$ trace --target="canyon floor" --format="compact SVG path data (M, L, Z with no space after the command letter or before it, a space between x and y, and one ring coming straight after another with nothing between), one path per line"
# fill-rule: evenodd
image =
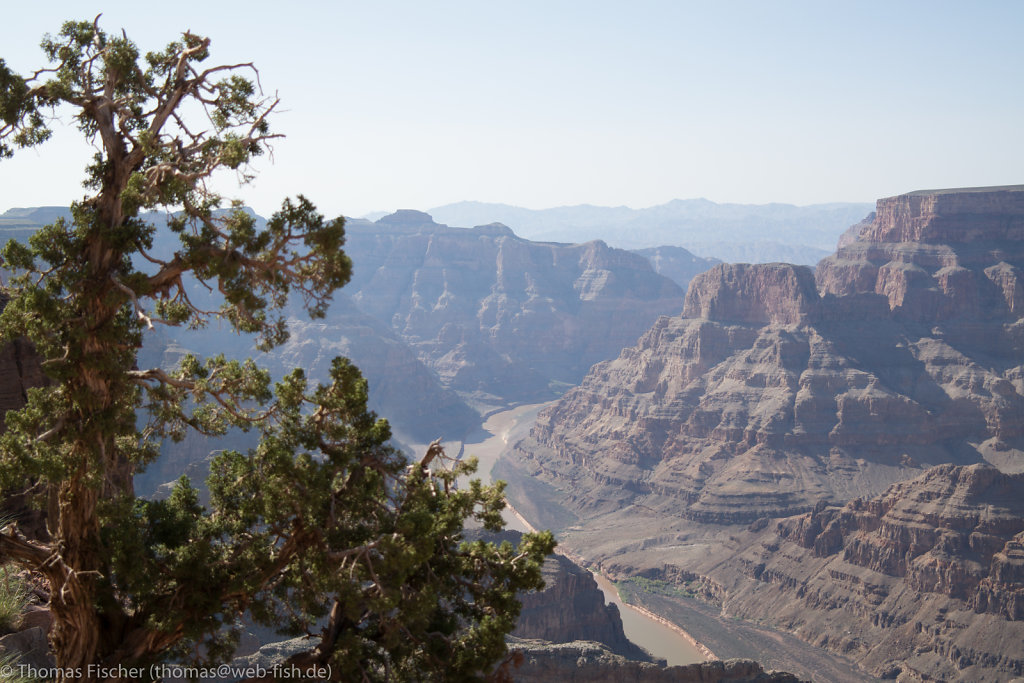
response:
M758 661L764 668L791 672L806 680L826 680L838 683L856 683L875 680L858 671L852 663L777 630L723 615L719 607L697 599L672 597L639 588L628 582L619 581L619 595L623 603L641 606L682 630L720 659L742 658ZM500 457L519 439L529 433L538 412L551 403L525 405L491 414L480 431L471 435L463 445L465 455L480 458L480 475L492 476L508 481L510 501L514 509L505 517L509 528L524 530L522 517L534 528L550 528L552 520L565 520L571 514L550 502L545 486L512 467ZM666 659L670 665L699 661L702 657L686 640L662 626L626 607L621 607L626 635L658 657ZM570 542L562 548L575 559L583 548L573 540L572 530L566 535L555 535ZM615 601L609 593L611 585L602 586L610 603ZM620 529L615 538L620 541L627 531ZM601 566L590 567L600 572Z

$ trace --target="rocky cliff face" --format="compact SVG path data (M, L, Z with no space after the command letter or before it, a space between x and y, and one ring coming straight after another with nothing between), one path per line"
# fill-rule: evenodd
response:
M856 499L841 507L821 506L809 513L781 521L746 537L733 557L716 568L707 566L708 574L723 587L723 607L731 614L757 620L767 618L811 642L853 658L872 674L893 678L902 673L907 680L1006 680L1024 674L1024 475L1007 475L988 465L939 466L910 481L897 484L875 499Z
M562 543L615 574L700 586L699 594L722 605L723 612L771 624L852 659L875 675L1004 681L1022 671L1021 590L1024 448L1024 323L1017 275L1024 266L1024 187L919 193L879 201L877 215L861 224L815 272L780 264L717 267L692 281L682 316L664 317L617 359L595 366L581 385L540 416L532 433L502 465L514 475L531 475L565 509Z
M0 348L0 434L6 429L5 415L8 411L20 409L26 405L28 389L43 385L46 380L41 367L41 359L32 345L25 338L19 338ZM18 518L20 531L32 539L40 539L46 536L44 513L30 505L23 494L7 495L0 509L0 513ZM0 311L6 304L8 299L0 296Z
M30 343L20 337L0 350L0 432L5 427L1 417L11 410L18 410L25 405L27 398L26 392L30 387L42 386L44 379L40 364L40 359Z
M820 263L816 274L821 292L839 297L863 295L884 297L894 319L924 323L1018 318L1022 311L1022 285L1020 269L1024 260L1024 186L956 191L920 192L879 200L875 218L862 226L856 240L842 242L837 252Z
M561 555L555 554L546 560L543 571L545 587L542 591L521 595L522 611L512 635L519 638L560 643L576 641L594 641L602 644L612 652L632 660L651 661L651 656L626 638L618 608L613 604L606 604L604 596L590 572Z
M403 210L374 223L350 222L346 249L355 262L355 274L349 291L362 311L389 324L451 388L497 402L551 397L553 384L575 384L593 363L610 357L629 344L661 314L681 310L683 293L672 281L655 273L645 258L595 242L576 245L531 242L516 237L510 229L499 224L462 229L435 224L427 214Z
M1024 334L1017 274L1024 265L1024 243L1017 226L1024 218L1021 189L905 196L880 201L876 219L862 226L858 239L822 263L814 276L807 268L782 264L716 266L691 282L682 316L662 318L634 345L612 361L596 365L580 386L539 418L531 437L516 449L519 463L565 492L569 507L583 518L632 504L704 522L741 523L808 510L819 500L840 501L874 494L932 464L986 461L1010 471L1024 470ZM896 242L882 240L911 238L932 241Z
M766 672L756 662L745 660L714 661L683 666L661 667L648 663L627 660L592 642L580 642L553 644L536 641L517 641L511 645L520 655L517 667L511 670L512 680L518 683L619 683L626 681L641 683L751 683L759 682L798 683L799 679L791 674L779 672Z
M625 635L618 609L615 604L606 604L604 595L590 572L563 555L556 553L546 559L542 568L544 587L541 591L519 594L522 608L512 635L516 639L554 643L567 643L577 641L599 643L609 651L632 660L651 662L654 658L650 654L630 641ZM509 542L515 546L521 542L522 533L512 530L493 533L476 530L466 532L468 540L483 540L496 543Z
M3 416L10 410L18 410L25 405L27 398L26 392L29 388L41 386L45 382L40 363L41 359L31 344L25 338L19 338L0 348L0 432L4 430ZM8 298L0 295L0 312L6 306Z

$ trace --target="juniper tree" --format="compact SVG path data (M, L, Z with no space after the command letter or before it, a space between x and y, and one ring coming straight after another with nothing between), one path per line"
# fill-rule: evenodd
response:
M59 666L96 680L92 667L143 666L169 660L221 661L233 652L232 627L239 615L317 636L293 662L331 664L334 679L474 678L488 672L505 652L503 639L517 615L516 591L539 587L541 558L554 547L549 533L530 536L517 548L462 541L464 524L473 519L492 531L501 527L502 488L453 485L472 463L435 467L444 455L435 444L419 462L410 463L390 445L388 424L366 409L367 383L347 360L335 359L328 383L314 386L298 369L275 384L255 362L186 356L174 371L138 366L138 352L153 325L200 327L216 316L269 349L288 336L281 311L289 297L301 299L311 317L324 316L332 294L351 277L342 219L325 220L304 197L288 201L260 228L254 217L209 188L214 173L226 170L252 181L251 160L269 151L276 98L263 95L253 64L206 65L211 40L188 32L161 51L143 54L125 34L109 35L96 20L70 23L41 43L50 65L24 78L0 62L0 157L47 140L53 113L69 114L97 151L84 180L92 194L73 204L71 221L59 220L33 234L26 245L11 241L1 252L5 267L16 274L4 289L9 301L0 316L0 342L26 336L39 352L48 384L30 391L24 409L6 415L7 432L0 438L0 482L7 493L28 489L47 514L48 540L29 541L12 522L0 532L0 558L41 573L49 583L54 624L50 640ZM181 439L189 429L216 437L236 428L258 431L260 445L247 453L225 451L211 462L208 508L184 477L163 502L138 499L132 477L155 459L162 439ZM165 211L172 249L140 215L153 210ZM191 282L206 286L221 297L216 311L196 304Z

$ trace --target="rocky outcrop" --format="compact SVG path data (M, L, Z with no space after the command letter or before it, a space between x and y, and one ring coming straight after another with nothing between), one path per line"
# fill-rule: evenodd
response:
M780 521L742 539L741 546L729 560L707 567L708 575L725 587L724 608L731 614L757 620L768 619L808 641L848 656L874 675L894 678L902 673L910 680L1008 680L1024 673L1024 475L1007 475L985 464L962 467L947 465L932 468L916 479L891 486L883 495L868 500L857 499L840 507L820 506L810 513Z
M649 662L654 660L650 654L630 641L624 634L622 621L616 604L606 604L604 595L591 573L564 555L555 553L547 557L542 568L544 587L538 591L522 593L518 596L522 607L512 638L559 643L582 641L599 643L613 653L630 659ZM469 530L465 533L467 540L483 540L495 543L509 543L517 547L522 539L522 533L512 530L505 530L497 533Z
M893 318L924 323L966 320L1017 319L1021 312L1020 269L1024 260L1024 185L949 191L923 191L879 200L874 220L861 225L856 240L842 240L837 253L821 261L816 273L821 293L841 297L858 294L874 294L885 298Z
M818 305L818 297L813 275L810 268L785 264L750 265L746 264L723 264L713 268L694 280L686 295L682 317L710 319L725 322L767 325L799 325L815 313Z
M28 389L42 385L44 381L39 357L32 345L25 338L19 338L0 349L0 431L4 428L3 417L8 411L22 408L26 403ZM0 302L0 311L2 307L4 302Z
M672 281L655 273L645 258L595 242L575 245L531 242L517 237L508 227L497 224L465 229L437 225L427 214L403 210L374 223L350 221L346 248L356 266L349 292L362 311L389 325L449 387L490 403L553 397L560 385L575 384L594 362L612 357L629 344L661 314L681 310L683 293Z
M18 338L0 348L0 433L6 428L2 418L8 411L23 408L27 400L27 392L29 388L42 386L45 380L42 372L41 359L31 343L26 338ZM6 305L8 300L7 296L0 296L0 312Z
M822 263L814 275L806 268L783 264L719 265L691 281L682 317L664 317L615 360L596 365L581 384L539 417L531 436L517 447L514 458L520 467L562 491L566 507L584 519L634 505L701 522L747 524L759 518L788 515L811 509L820 500L843 502L858 496L869 497L933 464L987 462L1012 472L1024 469L1024 323L1017 309L1024 293L1016 275L1024 265L1024 239L1017 240L1022 187L989 191L912 195L880 201L876 218L861 225L859 237ZM889 242L911 238L933 241Z
M520 638L561 643L576 641L597 641L614 653L632 660L652 661L649 654L626 638L618 608L613 604L605 604L604 596L590 572L560 554L554 554L545 561L543 572L545 586L542 591L521 595L522 610L512 635Z
M653 664L628 660L613 653L598 643L580 642L554 644L537 641L518 640L510 644L517 656L510 672L515 683L618 683L625 681L640 683L726 683L750 683L759 682L798 683L799 679L791 674L776 672L766 672L756 662L745 660L714 661L682 666L660 667Z
M42 371L41 358L31 343L22 336L0 348L0 433L6 430L6 415L8 411L18 410L26 406L28 389L41 386L47 381ZM19 524L19 530L32 540L40 540L46 538L45 513L29 502L25 493L8 493L0 505L0 514L16 518ZM9 299L0 296L0 311Z
M1019 242L1024 240L1024 186L1014 186L967 188L947 190L924 190L878 200L875 221L861 235L861 241L888 243L910 242L928 244L956 244L1002 242Z

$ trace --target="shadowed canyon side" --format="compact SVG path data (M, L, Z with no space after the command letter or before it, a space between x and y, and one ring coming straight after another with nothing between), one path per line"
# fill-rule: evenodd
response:
M630 344L661 314L676 314L683 306L684 288L692 276L715 264L676 247L659 247L635 254L594 241L583 244L536 242L517 237L510 228L496 223L470 229L442 226L422 212L403 210L374 222L349 218L345 249L354 262L353 280L337 297L322 324L292 325L293 349L304 348L300 355L316 354L306 334L353 357L371 382L371 403L397 425L400 431L428 441L438 436L437 428L418 433L429 417L421 415L424 405L456 429L442 428L443 435L455 438L463 433L465 407L454 406L450 397L441 397L445 410L437 410L437 387L422 395L415 391L392 392L390 388L402 384L403 373L373 352L380 346L419 376L431 371L447 390L455 390L484 412L513 403L554 398L579 381L593 363L613 357ZM0 231L22 240L46 223L69 213L65 207L41 207L33 209L11 209L0 216ZM198 335L173 333L162 341L178 355L188 349L202 354L253 350L240 348L238 340L209 329ZM165 224L167 216L150 212L144 219L156 225ZM206 304L210 294L196 286L190 296ZM427 368L412 368L405 357L411 353ZM410 347L399 352L397 343Z
M558 643L577 641L595 641L603 644L612 652L631 660L652 661L652 656L627 639L618 609L614 604L606 604L604 596L590 572L580 567L564 556L556 554L547 559L543 568L545 587L543 591L521 595L522 610L512 635L520 638Z
M871 600L841 616L829 613L851 603L844 594L801 605L817 631L775 609L758 610L754 593L764 571L791 556L780 541L765 540L746 575L725 569L754 542L744 528L774 529L771 519L826 510L853 500L876 499L892 485L945 463L947 474L964 465L982 480L999 467L1004 477L1024 470L1024 331L1021 274L1024 263L1024 186L915 193L879 200L876 214L812 273L808 268L783 264L719 265L691 282L682 316L660 318L638 342L614 360L596 365L580 385L539 416L535 428L495 470L512 481L513 498L527 490L549 502L540 522L563 528L563 544L618 576L647 575L672 582L705 580L704 593L730 610L765 620L849 657L878 675L914 653L900 650L893 635L884 658L871 652L884 638L868 631L861 642L842 637L846 619L879 620ZM988 565L997 550L1010 559L993 576L1014 577L1019 529L994 538L970 535L932 548L882 533L879 545L912 564L946 554L950 562L934 569L956 588L946 596L974 615L983 598L967 599L973 568ZM1024 674L1020 657L994 641L972 657L962 645L937 646L921 672L968 670L969 676ZM947 538L946 529L962 530L950 516L923 515L901 534ZM988 612L953 620L968 630L1020 621L1015 607ZM806 575L779 581L779 605L807 595ZM860 527L832 544L830 552L846 553L867 530ZM1019 585L1001 580L999 605L1017 605ZM870 594L877 582L853 572L849 590ZM929 594L926 583L906 581L904 594ZM880 619L879 632L908 623ZM897 498L913 494L898 486L884 495ZM1021 518L1021 511L1009 507L1008 518ZM831 578L842 586L842 571Z
M439 376L444 384L485 405L553 398L565 386L577 383L595 362L613 357L662 314L680 311L684 293L673 281L656 273L645 258L595 241L576 245L534 242L519 238L508 227L498 224L466 229L435 224L429 215L414 211L401 211L374 222L350 221L346 249L357 266L349 291L360 310L388 324Z
M18 338L0 347L0 434L7 430L6 415L8 411L19 410L26 405L28 389L41 386L47 381L42 371L41 359L32 344L23 338ZM26 487L19 492L7 495L0 503L0 517L6 518L11 517L17 520L21 531L29 539L36 540L46 536L45 518L42 512L29 504L27 493L31 488L26 481ZM0 312L5 307L9 299L5 296L0 296Z
M659 274L670 278L685 291L693 277L722 262L716 258L702 258L693 254L684 248L673 246L662 246L652 248L633 250L634 253L642 256L650 262L654 270Z

